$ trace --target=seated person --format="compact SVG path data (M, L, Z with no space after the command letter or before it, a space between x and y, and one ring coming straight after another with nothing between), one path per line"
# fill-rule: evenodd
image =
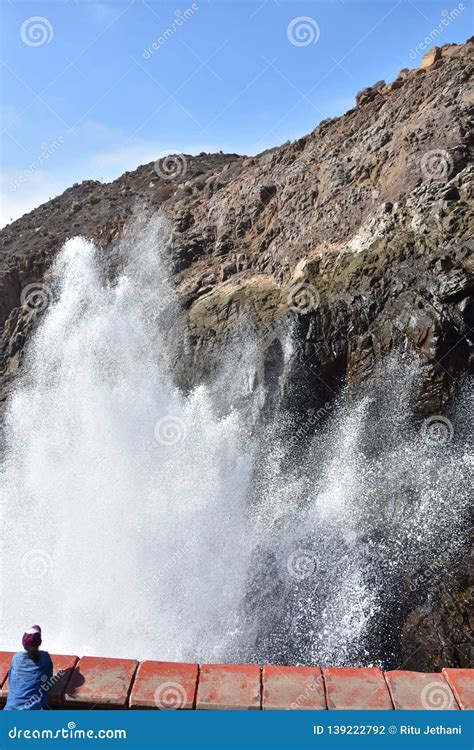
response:
M53 672L52 660L48 652L39 650L42 640L40 626L36 625L25 631L22 640L24 651L16 653L12 658L8 676L8 696L6 705L4 710L41 710L47 704L48 692Z

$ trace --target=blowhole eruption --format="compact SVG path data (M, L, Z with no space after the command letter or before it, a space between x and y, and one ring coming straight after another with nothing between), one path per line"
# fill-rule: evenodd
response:
M176 385L172 367L174 326L180 310L165 261L169 232L165 222L157 217L131 229L117 249L116 269L112 275L95 244L78 236L67 241L56 259L50 282L51 299L29 343L21 377L17 381L6 412L1 485L4 517L4 555L9 571L3 580L4 646L14 649L21 624L33 614L54 637L58 652L173 660L331 665L395 665L400 659L400 633L408 613L424 598L424 574L441 579L455 564L464 547L472 465L469 441L473 394L466 387L437 428L413 412L422 372L414 354L394 352L377 366L367 384L355 391L347 386L319 412L292 411L282 398L267 402L270 389L284 390L285 374L295 353L294 328L283 317L275 333L248 326L243 339L237 326L231 331L212 379L185 392ZM272 368L266 360L276 341L281 366Z

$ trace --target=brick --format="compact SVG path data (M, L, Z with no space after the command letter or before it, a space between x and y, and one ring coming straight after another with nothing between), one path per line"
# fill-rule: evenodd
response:
M256 665L213 665L202 665L198 685L196 704L196 709L239 709L243 710L260 709L260 667Z
M130 697L129 705L131 709L146 708L165 710L170 709L193 709L197 686L199 668L197 664L150 661L144 661L139 666Z
M449 684L440 673L424 673L408 671L389 671L384 674L396 710L457 710L458 708Z
M60 705L67 685L72 675L74 668L78 661L78 656L68 655L51 655L53 663L53 684L49 691L48 698L48 704L52 706Z
M11 659L15 652L0 652L0 705L5 703L8 690L7 681L7 677L10 665Z
M11 660L15 652L9 652L0 652L0 687L4 687L3 686L7 678L8 673L10 666Z
M264 666L262 672L262 709L267 710L290 709L326 710L325 692L321 669L317 667L306 667Z
M465 668L461 669L444 668L442 671L452 689L456 699L461 709L466 710L474 710L474 670Z
M382 673L378 668L324 668L323 673L326 690L328 709L393 709L389 692Z
M99 658L93 657L82 657L75 667L64 694L63 705L70 707L126 708L133 678L138 665L137 661L129 659Z

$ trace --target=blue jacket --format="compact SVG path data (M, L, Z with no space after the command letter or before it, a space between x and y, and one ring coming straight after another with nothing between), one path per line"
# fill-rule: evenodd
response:
M53 671L52 659L47 651L39 651L37 661L31 660L25 650L15 654L12 658L8 676L8 696L6 705L4 710L40 710L47 702Z

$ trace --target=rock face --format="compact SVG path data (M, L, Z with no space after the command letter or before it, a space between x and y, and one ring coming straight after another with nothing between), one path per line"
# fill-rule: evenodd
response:
M169 259L183 312L176 324L174 359L176 381L185 390L209 377L235 324L251 315L256 328L271 330L278 321L292 321L297 351L285 380L292 383L290 409L322 409L346 382L356 387L370 376L375 364L393 349L414 351L421 358L423 374L415 407L420 415L439 414L465 381L472 366L474 259L472 208L474 192L471 77L474 57L473 39L463 44L436 48L425 55L417 71L402 70L394 83L380 82L359 92L355 108L336 119L324 121L307 137L251 158L230 154L168 157L164 162L145 165L109 184L89 181L75 186L1 231L2 254L0 263L1 397L4 401L21 364L24 345L46 306L48 272L53 258L67 237L78 233L94 240L108 258L139 207L166 214L170 227ZM431 668L444 661L457 666L466 647L464 630L450 629L451 652L439 645L448 625L442 614L449 609L457 623L466 617L468 581L463 570L457 579L459 592L438 591L405 622L404 643L415 644L419 636L433 644L412 660L411 667ZM270 335L266 355L271 371L279 373L281 353Z

